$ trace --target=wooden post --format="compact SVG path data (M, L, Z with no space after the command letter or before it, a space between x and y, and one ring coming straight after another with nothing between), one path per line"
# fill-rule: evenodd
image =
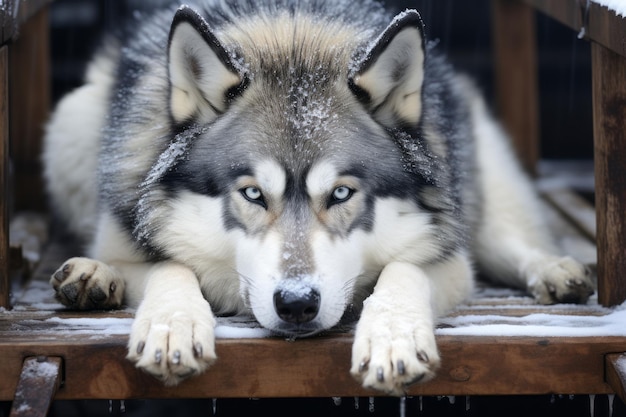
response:
M598 300L602 305L611 306L620 304L626 300L626 58L596 43L592 43L592 62L593 78L592 82L593 98L595 184L596 190L597 238L598 258Z
M10 308L9 252L9 188L8 183L9 167L9 141L8 124L9 120L8 77L8 47L4 46L0 48L0 307L5 308Z
M492 27L495 70L495 84L497 113L513 141L513 146L526 171L532 175L536 174L536 164L539 157L539 126L536 40L535 29L535 12L531 7L516 0L492 0Z
M9 59L11 80L9 84L10 102L10 124L11 152L15 170L15 185L14 194L16 210L44 210L45 204L40 159L43 128L48 117L50 105L49 36L48 8L44 7L27 20L22 23L19 30L19 36L11 46Z

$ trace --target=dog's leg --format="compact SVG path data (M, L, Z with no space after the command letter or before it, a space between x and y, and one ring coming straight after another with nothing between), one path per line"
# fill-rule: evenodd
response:
M203 372L216 358L214 347L214 334L215 320L208 303L202 295L197 277L190 269L176 263L164 262L153 266L148 274L143 300L137 310L128 345L129 352L127 358L136 363L137 367L162 380L167 385L175 385L187 377Z
M440 361L435 340L433 323L434 317L431 301L431 281L424 271L415 265L399 262L393 262L386 266L381 273L372 295L365 300L362 312L356 330L352 352L351 374L367 388L372 388L397 395L402 395L406 386L412 383L433 377Z
M543 219L541 203L529 179L523 172L508 146L506 137L487 112L481 100L475 99L474 118L480 181L482 186L483 210L475 247L479 265L493 280L528 290L538 302L546 304L558 302L586 302L593 289L593 285L588 268L571 258L559 255Z

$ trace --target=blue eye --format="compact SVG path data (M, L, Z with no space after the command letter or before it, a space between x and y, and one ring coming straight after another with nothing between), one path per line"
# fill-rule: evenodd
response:
M245 187L239 190L242 195L247 201L260 205L265 208L267 207L263 194L259 188L252 186L248 187Z
M331 205L342 203L350 199L354 193L353 189L346 186L337 186L333 191L328 202L328 207L333 206Z

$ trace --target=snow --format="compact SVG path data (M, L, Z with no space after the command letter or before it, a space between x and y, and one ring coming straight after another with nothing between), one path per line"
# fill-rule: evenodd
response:
M611 10L615 12L617 16L626 17L626 2L623 0L591 0L594 2Z
M581 315L534 313L519 317L514 317L495 314L480 315L466 314L456 317L445 317L438 322L445 327L436 329L436 334L441 335L486 336L519 336L542 337L580 337L603 336L626 336L626 302L602 315ZM502 309L506 306L497 306ZM562 307L568 308L567 304Z
M616 362L616 366L618 373L623 377L621 378L626 378L626 355L623 354Z
M56 364L44 361L41 362L37 361L27 361L23 372L27 372L30 376L50 378L51 377L56 377L59 372L59 368Z
M585 305L561 304L550 306L537 305L531 297L519 290L479 285L474 295L466 304L460 306L449 315L439 320L436 335L480 336L580 337L605 336L626 336L626 302L614 308L607 308L598 304L596 295ZM16 332L50 332L50 325L56 333L72 335L81 334L98 340L113 335L129 335L134 311L130 309L115 313L119 317L103 317L91 312L88 317L65 317L63 305L54 301L52 290L47 282L33 281L25 290L13 287L14 307L11 311L3 310L2 314L28 315L14 327ZM250 316L218 317L214 335L219 339L260 338L271 337L271 332L263 328ZM620 362L626 374L626 358ZM43 322L49 326L37 326Z

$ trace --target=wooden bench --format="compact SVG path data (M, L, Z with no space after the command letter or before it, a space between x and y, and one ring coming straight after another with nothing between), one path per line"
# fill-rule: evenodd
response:
M498 101L502 117L528 167L534 167L537 159L538 129L533 9L538 9L579 31L584 25L586 35L593 43L596 194L597 228L577 222L593 238L597 232L598 300L585 306L535 306L530 298L502 290L487 289L440 321L437 337L443 364L435 380L409 388L407 395L618 394L625 403L626 334L619 330L622 311L611 308L626 301L626 281L622 275L626 261L626 138L626 47L623 43L626 20L592 3L586 15L581 13L578 0L493 0ZM46 1L30 1L28 9L21 9L17 21L21 26L19 39L3 25L0 53L0 341L0 401L13 401L12 415L45 415L52 399L330 397L376 396L380 394L364 389L348 375L352 337L349 330L331 332L323 336L291 342L280 338L219 338L216 345L219 362L206 373L171 389L137 370L125 358L131 311L78 313L65 310L51 300L46 281L52 271L66 255L67 248L57 242L49 246L30 284L10 297L10 253L19 264L19 251L9 248L9 118L11 125L11 154L19 184L13 197L16 208L40 208L41 200L27 200L42 195L36 174L41 130L32 128L45 120L49 102L47 98ZM42 105L7 93L23 86L24 68L36 68L27 80L42 85L43 90L36 91ZM589 206L571 210L572 195L551 193L551 201L572 218L587 217ZM35 44L40 48L37 54L20 54ZM574 235L574 229L564 224L563 228ZM529 328L532 324L547 333ZM565 323L556 327L556 319Z

